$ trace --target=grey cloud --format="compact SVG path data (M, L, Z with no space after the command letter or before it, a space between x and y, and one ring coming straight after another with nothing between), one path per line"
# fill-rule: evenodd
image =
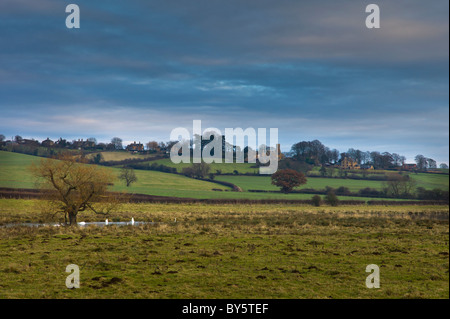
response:
M406 150L426 149L448 162L448 77L448 1L441 0L425 3L419 0L377 1L382 11L382 29L369 31L364 25L366 3L358 1L229 0L105 1L78 0L82 15L81 30L65 29L65 4L57 0L5 0L0 3L0 109L2 114L1 133L8 135L17 133L76 136L90 132L106 139L110 135L122 135L124 139L155 134L162 139L174 125L188 123L194 119L202 119L214 126L224 123L240 127L276 125L285 130L279 134L284 145L308 138L320 138L328 141L340 149L367 144L367 148L400 146ZM114 122L115 132L107 126Z

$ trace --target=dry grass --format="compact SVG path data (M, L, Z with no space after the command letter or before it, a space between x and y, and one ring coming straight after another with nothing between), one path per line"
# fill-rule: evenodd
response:
M27 227L0 228L0 297L7 298L336 298L449 298L448 269L448 207L321 207L282 205L199 205L127 204L110 219L126 221L133 217L137 220L159 222L153 225L115 227L60 228L52 227L31 228ZM37 221L37 210L32 201L19 201L14 202L0 201L1 222L15 219ZM81 289L70 290L65 287L65 267L72 262L81 267ZM379 265L381 270L381 289L373 290L365 288L365 266L373 263ZM80 220L102 220L95 215L83 215Z

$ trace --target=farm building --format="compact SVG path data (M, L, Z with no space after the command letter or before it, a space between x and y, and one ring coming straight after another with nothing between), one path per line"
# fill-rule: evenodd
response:
M44 147L52 147L54 144L54 142L48 138L46 140L42 141L41 145Z
M404 163L401 168L403 170L413 170L417 169L417 164L408 164Z
M133 142L135 143L129 144L126 148L126 150L132 152L143 152L144 150L144 145L139 142L140 143Z
M33 139L29 140L31 139L22 139L19 143L19 144L27 146L38 147L40 145L38 141Z
M350 158L345 157L341 162L340 168L343 169L359 169L361 168L359 164L357 162Z
M78 141L75 141L75 139L72 143L72 148L77 149L84 149L91 148L95 147L95 142L87 140L85 141L82 139L78 139Z

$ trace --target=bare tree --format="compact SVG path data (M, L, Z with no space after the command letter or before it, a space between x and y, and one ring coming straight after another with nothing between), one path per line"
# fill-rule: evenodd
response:
M186 167L182 169L182 174L192 178L197 178L201 179L205 178L208 174L210 170L210 165L202 161L201 163L195 163L190 166L191 167Z
M384 188L387 194L395 197L399 197L403 196L406 197L410 197L412 193L416 186L416 182L408 175L390 174L387 180L384 184Z
M404 156L400 156L400 162L403 166L404 165L406 161L406 157Z
M14 139L14 140L16 143L20 143L23 139L20 135L16 135Z
M149 151L155 151L159 150L159 146L157 142L155 141L151 141L147 143L146 142L146 146Z
M77 162L75 158L67 154L61 154L58 159L42 159L39 164L32 163L31 170L42 190L45 191L52 206L56 211L53 213L64 213L66 224L68 217L70 225L76 225L78 212L91 211L98 214L108 215L117 205L116 197L107 193L108 185L112 184L114 180L113 175L107 169L94 165L88 165L83 163Z
M119 176L119 179L125 181L127 187L128 187L133 183L137 181L137 177L133 169L131 168L125 167L124 169L123 167Z
M122 140L122 139L118 137L115 137L111 139L111 144L113 144L115 149L117 150L121 150L123 149Z
M432 169L436 169L437 167L437 163L434 159L428 158L427 159L428 168Z
M425 156L418 154L415 158L416 163L419 170L424 170L426 169L428 164L427 159Z
M393 163L394 167L397 167L402 165L403 163L403 156L400 155L396 153L393 153L392 156Z

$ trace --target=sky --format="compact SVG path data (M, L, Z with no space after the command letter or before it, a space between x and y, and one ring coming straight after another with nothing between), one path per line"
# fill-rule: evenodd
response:
M344 152L350 148L372 151L399 153L412 162L418 153L434 159L439 163L449 163L449 2L445 0L370 0L309 0L158 0L100 1L74 0L67 2L56 0L1 0L0 5L0 133L8 138L17 135L27 138L73 139L95 137L97 141L107 142L117 136L128 142L168 141L173 128L184 127L192 130L193 120L202 120L202 127L231 128L277 128L282 151L289 151L293 143L318 139L327 146ZM381 29L367 29L365 8L370 2L379 5L381 12ZM81 7L80 29L66 29L66 7L71 2Z

